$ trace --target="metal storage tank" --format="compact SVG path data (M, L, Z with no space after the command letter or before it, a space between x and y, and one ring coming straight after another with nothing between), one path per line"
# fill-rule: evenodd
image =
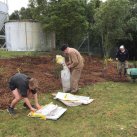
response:
M42 30L41 24L37 22L25 21L15 21L13 22L8 22L5 24L6 42L6 48L10 51L49 51L54 48L55 48L55 34L54 32L50 32L44 33Z
M0 31L3 27L4 25L4 21L5 23L8 19L8 8L7 4L1 1L0 2Z

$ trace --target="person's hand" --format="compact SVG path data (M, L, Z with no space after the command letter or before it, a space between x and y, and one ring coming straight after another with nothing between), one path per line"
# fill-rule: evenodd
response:
M42 105L41 107L38 103L36 106L36 107L38 110L42 108Z
M70 65L70 62L66 62L66 65Z
M70 70L71 66L70 65L67 66Z
M118 61L118 58L116 58L116 61Z
M37 111L38 110L32 107L31 108L30 110L33 112Z

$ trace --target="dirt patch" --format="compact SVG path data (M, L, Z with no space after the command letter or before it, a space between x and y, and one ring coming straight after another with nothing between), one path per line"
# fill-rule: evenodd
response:
M9 59L0 59L0 108L6 108L13 98L8 88L8 82L10 77L16 73L19 72L29 75L29 76L37 78L39 82L40 87L40 91L38 92L44 93L49 92L53 92L56 90L61 89L61 85L60 78L59 73L60 75L61 66L55 64L55 57L51 55L46 56L45 54L45 56L35 57L21 57ZM95 57L91 57L85 56L85 67L84 67L80 81L80 87L87 86L85 85L90 85L97 82L102 82L110 80L115 81L127 81L126 77L123 79L119 79L117 74L116 63L108 63L108 65L107 69L104 69L103 62L101 59Z

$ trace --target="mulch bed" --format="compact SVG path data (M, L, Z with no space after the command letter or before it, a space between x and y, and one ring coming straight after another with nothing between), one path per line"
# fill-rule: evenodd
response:
M59 89L61 89L60 74L61 66L56 64L55 61L55 56L53 55L44 55L46 56L33 57L29 57L27 56L14 58L8 59L0 59L0 109L6 108L13 98L12 95L9 90L8 85L9 78L16 73L19 72L23 73L32 77L38 78L40 90L39 93L53 92ZM79 84L81 88L87 85L93 85L91 84L98 82L110 81L115 81L128 82L127 78L122 78L121 80L118 76L116 66L116 62L109 62L107 68L104 67L103 62L100 58L94 57L84 56L85 61L85 65L82 74Z

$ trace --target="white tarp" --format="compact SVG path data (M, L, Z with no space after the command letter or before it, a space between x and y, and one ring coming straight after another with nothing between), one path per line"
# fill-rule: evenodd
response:
M78 106L83 104L87 104L91 103L94 99L92 99L89 97L83 96L73 95L69 93L58 92L55 97L54 99L58 99L59 100L67 106Z
M42 115L46 117L46 119L56 120L61 117L63 113L68 109L61 107L57 106L59 105L55 105L51 103L43 107L39 110L38 109L35 113L35 115L39 114L37 115ZM30 114L29 116L31 117ZM31 116L34 117L36 116Z

